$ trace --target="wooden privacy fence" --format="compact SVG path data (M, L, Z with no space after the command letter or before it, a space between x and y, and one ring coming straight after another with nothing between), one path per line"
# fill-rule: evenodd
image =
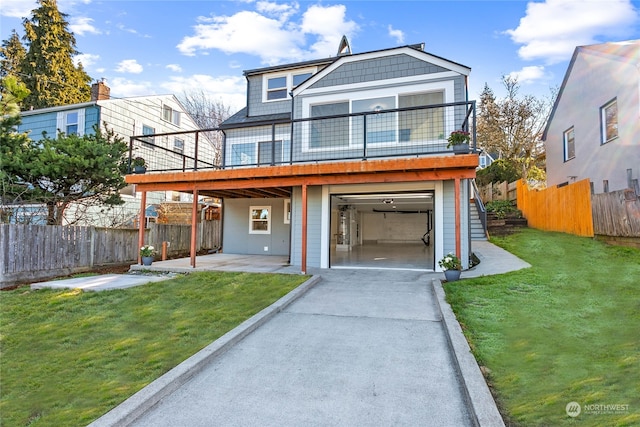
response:
M592 195L594 231L597 235L620 237L626 238L631 237L640 238L640 199L634 190L629 189L612 192Z
M484 204L496 200L509 200L511 201L516 200L517 194L517 182L508 183L505 181L500 183L488 184L479 188L480 196Z
M589 180L585 179L562 187L550 187L543 190L530 190L522 180L517 181L517 206L522 212L530 227L548 231L557 231L582 236L594 237L591 200L591 192Z
M100 265L134 263L138 257L138 229L115 229L75 226L52 226L9 224L0 224L0 288L19 283L45 279L87 270ZM155 245L159 250L163 241L170 242L169 254L188 254L190 249L191 226L152 224L150 229L145 231L145 243ZM218 248L220 244L220 220L199 222L197 250Z

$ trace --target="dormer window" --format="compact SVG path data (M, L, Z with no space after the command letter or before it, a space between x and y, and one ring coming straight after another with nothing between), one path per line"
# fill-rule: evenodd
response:
M263 76L263 102L272 101L285 100L291 90L306 80L314 74L315 69L305 69L303 70L297 70L286 73L270 74Z
M273 100L286 99L287 95L287 76L268 78L267 95L267 100Z

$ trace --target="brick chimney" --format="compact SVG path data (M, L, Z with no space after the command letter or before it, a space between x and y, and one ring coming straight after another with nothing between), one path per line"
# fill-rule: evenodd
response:
M91 85L91 101L104 100L110 99L110 88L106 84L104 79Z

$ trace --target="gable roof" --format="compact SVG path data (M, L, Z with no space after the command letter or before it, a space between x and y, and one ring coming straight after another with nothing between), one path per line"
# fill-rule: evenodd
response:
M470 67L451 61L424 51L424 44L415 44L398 47L355 54L341 56L337 58L329 65L318 72L302 83L293 90L295 96L309 87L342 65L346 63L358 61L369 58L376 58L394 55L399 53L403 53L451 70L467 76L472 71Z
M612 60L623 62L634 63L640 67L640 39L617 42L612 42L590 45L576 47L573 54L559 91L548 119L541 140L546 141L547 135L549 128L558 106L578 56L587 54L600 56Z

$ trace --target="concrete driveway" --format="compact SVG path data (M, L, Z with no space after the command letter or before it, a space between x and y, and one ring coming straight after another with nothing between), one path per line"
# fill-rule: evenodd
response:
M378 270L321 270L320 279L274 311L273 316L237 339L222 337L232 344L205 349L91 425L171 426L447 426L498 425L502 422L485 385L480 400L472 401L468 388L459 365L463 362L453 352L448 329L432 284L435 275L421 272ZM478 422L479 417L496 423Z

